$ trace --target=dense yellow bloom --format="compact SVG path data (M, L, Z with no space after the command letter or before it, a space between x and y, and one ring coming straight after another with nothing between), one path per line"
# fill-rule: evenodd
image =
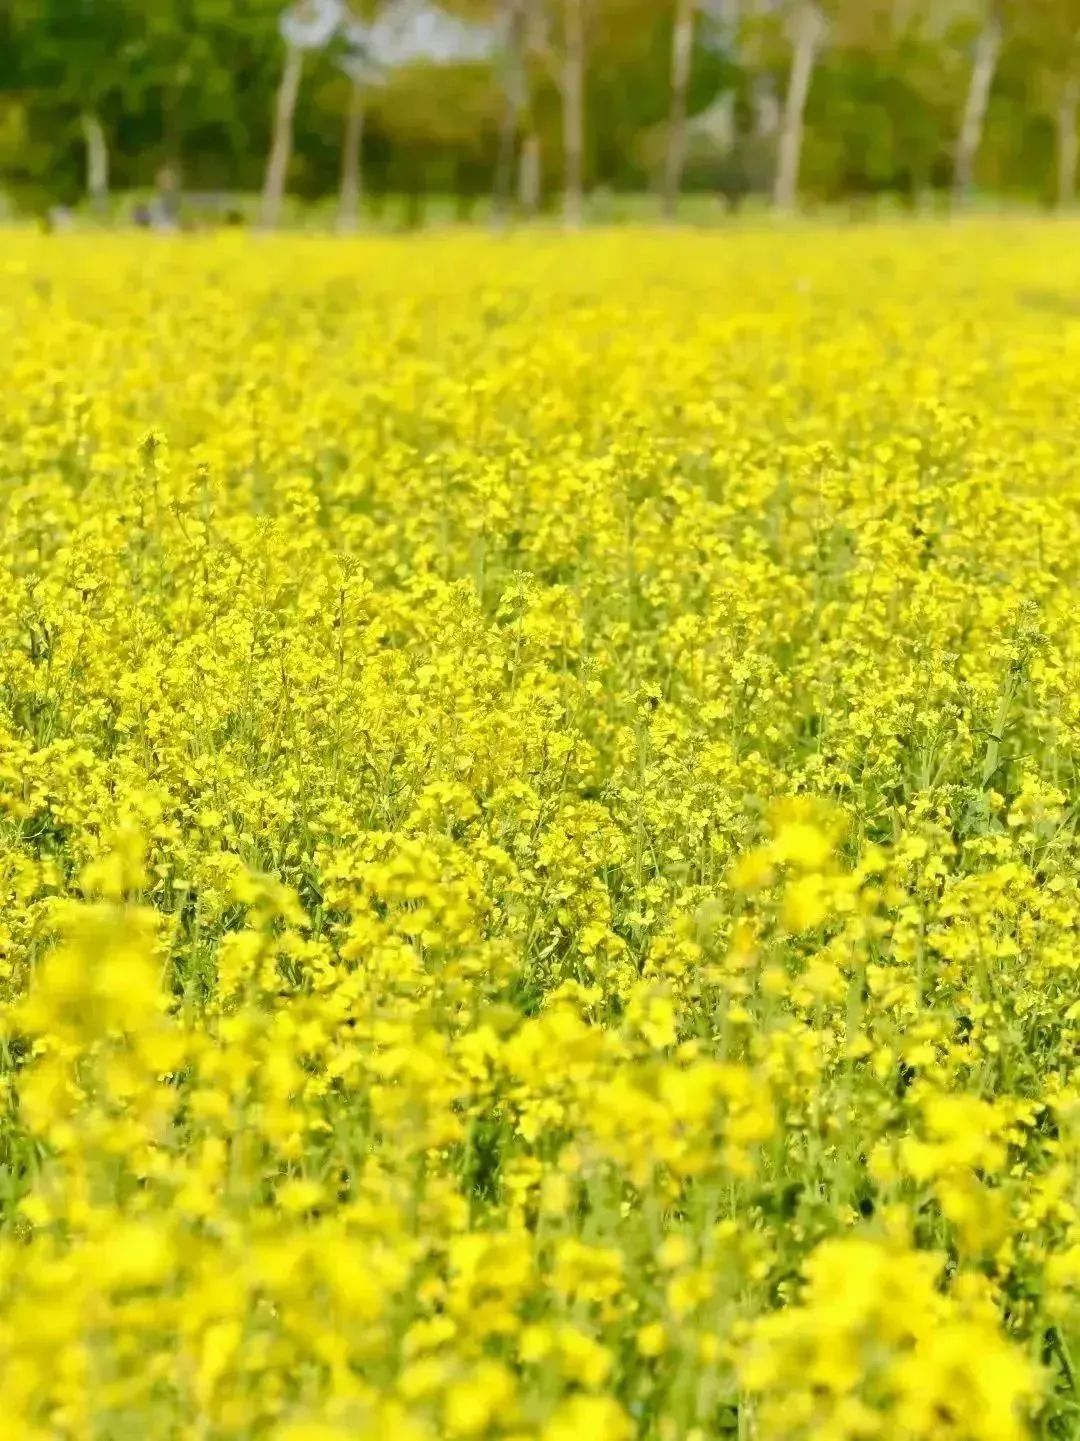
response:
M3 236L0 245L0 1377L5 1437L89 1441L345 1441L631 1441L1007 1441L1072 1434L1080 1347L1080 1157L1077 779L1080 739L1079 261L1073 224L969 223L872 229L391 239Z
M941 1293L934 1283L939 1261L932 1254L893 1251L873 1241L853 1239L823 1242L806 1264L807 1288L801 1304L755 1322L741 1366L742 1380L751 1391L765 1393L758 1423L761 1436L853 1438L876 1434L901 1439L986 1436L1015 1441L1024 1435L1023 1416L1038 1394L1038 1369L998 1334L994 1312L969 1314L962 1298Z

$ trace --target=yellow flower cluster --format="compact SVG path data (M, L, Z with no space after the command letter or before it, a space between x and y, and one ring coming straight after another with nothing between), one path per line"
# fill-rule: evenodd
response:
M1074 1435L1080 1410L1080 844L1076 835L1080 714L1079 232L1069 223L824 231L322 240L4 236L0 252L0 1400L11 1441L454 1441L1001 1441Z

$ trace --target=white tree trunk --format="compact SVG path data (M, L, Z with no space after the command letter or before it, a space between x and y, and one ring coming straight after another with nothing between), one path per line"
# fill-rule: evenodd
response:
M954 178L954 192L957 199L962 201L969 197L973 187L976 161L981 144L990 95L1000 53L1002 40L1000 20L992 14L978 37L956 150Z
M562 93L563 109L564 183L564 224L571 229L579 229L583 221L584 203L584 33L583 0L564 0L564 56Z
M285 62L276 97L272 142L266 170L262 201L262 223L265 228L272 229L279 225L287 175L292 149L295 111L303 68L303 54L298 48L291 46L287 49Z
M1060 209L1071 207L1075 198L1078 157L1077 125L1080 102L1080 80L1071 76L1064 84L1058 111L1058 169L1057 202Z
M343 138L342 164L338 228L343 232L354 232L359 224L362 189L362 148L364 124L364 93L362 83L354 80L351 87Z
M528 216L533 216L538 212L541 198L541 147L539 135L534 131L529 131L523 140L519 162L518 187L518 201L522 213Z
M777 210L788 212L794 209L797 197L803 138L805 110L817 54L823 31L823 20L815 0L800 0L796 14L791 66L782 113L773 199Z
M100 118L94 111L87 111L81 115L81 125L86 151L86 187L89 200L95 209L103 211L107 208L109 187L109 154L104 128Z
M526 18L523 0L503 0L503 18L506 52L503 58L503 108L500 120L494 189L494 216L496 224L504 224L512 206L514 182L514 157L526 98L525 41L524 31Z
M676 0L676 9L671 58L671 99L663 197L664 214L670 219L676 215L685 159L686 137L687 100L693 48L695 0Z

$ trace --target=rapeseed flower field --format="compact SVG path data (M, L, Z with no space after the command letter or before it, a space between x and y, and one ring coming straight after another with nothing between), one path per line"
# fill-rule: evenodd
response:
M0 1398L11 1441L375 1441L712 1441L1000 1441L1080 1435L1080 970L1077 811L1080 744L1080 228L1068 222L854 229L394 239L2 237L0 281Z

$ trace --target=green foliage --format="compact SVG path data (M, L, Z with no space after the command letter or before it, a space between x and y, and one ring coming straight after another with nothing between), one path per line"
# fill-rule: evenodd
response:
M256 190L261 183L281 62L280 0L8 0L0 9L0 186L18 198L35 190L53 200L72 200L82 192L86 164L81 115L94 113L108 142L112 183L119 189L147 187L164 160L179 166L190 189ZM947 182L970 65L970 48L984 12L977 0L947 5L928 0L831 0L821 5L828 27L810 86L801 174L803 192L820 199L870 192L918 193ZM501 63L402 69L370 97L365 120L364 164L366 189L488 191L504 107ZM670 101L670 56L674 0L586 0L586 168L588 184L634 191L653 185L662 166ZM1060 96L1080 68L1080 0L1002 3L1005 40L979 156L979 181L996 190L1042 198L1053 191ZM692 134L684 180L689 189L767 192L775 140L754 132L750 96L762 79L782 98L790 59L786 8L742 2L727 48L701 43L706 24L700 17L689 86L689 116L702 115L724 92L733 95L738 134L727 148ZM297 113L290 188L309 199L336 189L348 85L329 54L308 55ZM546 191L561 185L561 117L558 0L532 0L541 16L527 58L527 115L540 136ZM468 22L499 22L503 0L444 0L445 8ZM371 19L380 0L352 0L356 16Z

